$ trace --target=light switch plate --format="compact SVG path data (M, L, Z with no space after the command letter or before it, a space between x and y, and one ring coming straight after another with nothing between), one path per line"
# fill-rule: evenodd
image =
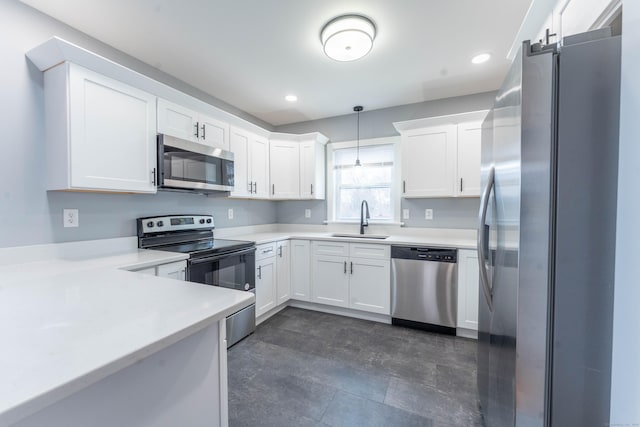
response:
M425 209L425 219L428 220L433 220L433 209Z
M233 208L229 208L228 211L228 219L232 220L234 217L234 213Z
M63 209L63 226L66 227L79 227L79 210L77 209Z
M311 209L305 209L305 218L311 218Z
M410 210L408 209L403 209L402 212L402 218L405 219L409 219L410 217Z

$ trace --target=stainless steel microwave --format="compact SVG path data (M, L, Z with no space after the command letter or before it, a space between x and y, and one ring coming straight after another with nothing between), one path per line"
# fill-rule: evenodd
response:
M158 184L159 188L171 189L192 190L200 192L232 191L234 186L234 158L233 153L201 144L185 140L168 135L159 134L157 138L157 152Z

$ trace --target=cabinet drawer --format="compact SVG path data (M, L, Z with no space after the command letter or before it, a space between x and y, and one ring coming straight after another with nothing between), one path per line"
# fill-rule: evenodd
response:
M390 259L390 245L378 244L354 243L349 243L349 256L352 257L364 258L373 259L381 259L386 260Z
M312 252L313 256L321 255L336 256L340 256L349 257L349 245L348 243L328 241L313 241L312 244Z
M256 261L257 261L270 257L275 256L276 252L276 242L270 242L272 243L268 243L262 244L257 246L256 255Z

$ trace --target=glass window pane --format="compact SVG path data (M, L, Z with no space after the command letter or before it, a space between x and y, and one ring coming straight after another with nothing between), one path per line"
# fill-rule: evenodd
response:
M391 188L371 188L349 189L340 189L338 192L337 219L342 220L360 220L360 211L362 200L367 200L369 207L370 215L372 220L392 220L391 203Z

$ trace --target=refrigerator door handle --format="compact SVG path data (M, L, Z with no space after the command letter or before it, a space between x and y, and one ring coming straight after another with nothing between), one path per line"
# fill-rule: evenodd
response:
M494 167L491 167L488 174L487 184L482 194L479 215L478 233L477 237L478 257L481 285L489 310L493 312L491 289L489 288L488 275L485 263L485 229L487 211L491 190L493 189L495 181L495 172Z

